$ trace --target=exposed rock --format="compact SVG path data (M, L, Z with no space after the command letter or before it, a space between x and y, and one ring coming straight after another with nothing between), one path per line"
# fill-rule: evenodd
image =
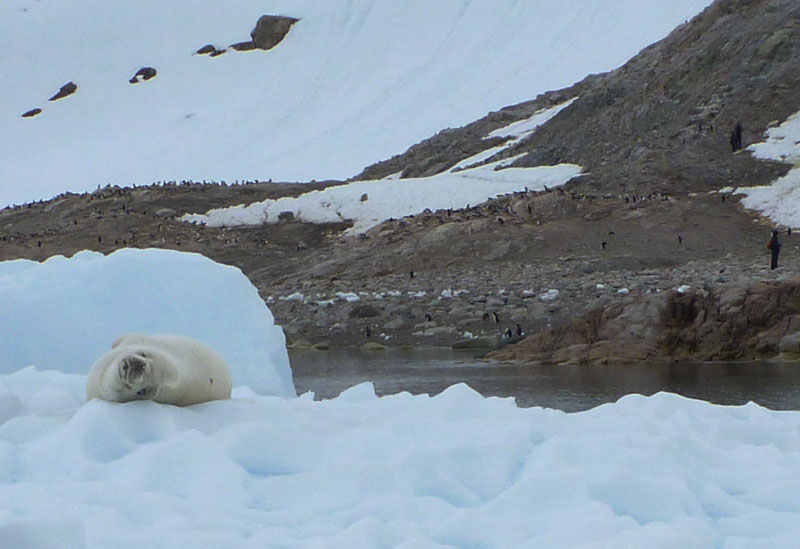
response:
M225 49L216 49L208 55L211 57L216 57L226 53L227 50Z
M71 81L66 84L62 86L56 94L49 98L49 101L55 101L66 97L76 92L78 88L74 82Z
M24 118L29 118L34 117L38 115L42 112L42 109L37 107L28 111L27 111L21 115Z
M663 358L702 360L721 360L771 358L781 353L790 354L800 353L800 279L770 282L740 282L721 286L710 291L672 291L659 294L643 294L608 307L596 308L566 324L535 334L514 346L492 353L491 358L527 362L562 363L605 363Z
M257 49L268 50L274 47L282 41L293 25L299 21L298 19L284 16L262 15L259 19L251 34L252 41Z
M256 49L256 47L253 41L246 41L244 42L240 42L231 44L231 48L237 51L250 51Z
M294 213L291 211L284 211L279 213L278 217L279 221L289 222L294 221L295 217Z
M251 33L251 40L236 43L229 46L236 51L250 51L255 49L268 50L273 48L281 42L294 24L299 20L295 18L283 16L263 15L258 20L256 26Z
M214 45L210 44L208 44L196 50L196 54L201 55L207 55L217 51L217 49Z
M138 83L140 78L144 81L150 80L156 76L157 72L155 68L151 67L141 67L129 81L129 83L133 84Z
M400 318L394 318L383 325L383 329L387 331L399 330L400 329L405 328L408 324L404 319Z

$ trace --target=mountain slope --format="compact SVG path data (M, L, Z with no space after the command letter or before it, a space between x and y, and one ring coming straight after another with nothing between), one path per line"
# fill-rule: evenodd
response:
M0 205L49 197L65 190L80 191L107 184L146 184L159 180L221 180L248 179L303 180L351 177L371 162L388 157L445 127L462 125L491 111L576 82L588 73L612 69L705 7L710 0L681 0L669 3L626 0L610 4L594 1L568 3L473 0L382 2L375 0L225 2L224 13L214 2L168 4L147 0L135 4L81 0L66 2L15 0L0 3L0 119ZM286 15L300 19L281 43L270 51L227 52L215 57L193 54L207 43L221 49L246 39L262 14ZM157 71L156 77L133 85L127 81L146 66ZM47 100L69 81L78 86L74 93L52 103ZM42 114L28 119L20 115L38 107Z
M407 153L367 168L360 177L378 178L402 168L404 176L434 173L495 144L483 138L493 130L514 120L524 119L543 106L577 96L577 100L525 140L501 153L501 157L523 156L508 166L517 167L571 163L582 165L589 174L574 181L575 189L664 193L718 189L726 186L765 185L784 173L788 167L758 160L747 153L731 154L729 135L738 121L744 125L744 147L763 140L763 131L800 110L800 5L790 0L746 2L739 0L720 0L688 23L674 30L666 39L648 47L617 70L590 77L572 87L496 112L460 129L444 132L411 148Z

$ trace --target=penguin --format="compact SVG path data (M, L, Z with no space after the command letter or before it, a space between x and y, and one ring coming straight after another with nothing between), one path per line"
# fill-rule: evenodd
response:
M601 244L601 249L606 249L607 242L606 241L602 241Z
M415 273L412 269L409 274L412 279L415 277Z
M683 238L679 234L678 239L679 244L682 244Z
M372 337L371 336L371 329L368 325L365 329L365 336L368 338Z
M512 332L510 328L507 328L503 334L503 338L510 338L513 336Z
M428 313L425 313L425 318L426 322L432 322L433 320L432 316Z
M499 324L500 320L500 319L499 315L495 312L491 312L491 319L497 324Z
M524 335L524 333L519 323L517 323L516 326L516 335L520 337Z

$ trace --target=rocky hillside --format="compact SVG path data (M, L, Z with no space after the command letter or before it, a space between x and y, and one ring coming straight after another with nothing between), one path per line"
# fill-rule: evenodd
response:
M358 177L375 178L402 171L403 176L429 175L453 166L458 160L495 145L497 140L482 140L490 131L527 117L538 109L575 97L579 98L521 144L501 154L507 157L523 154L512 166L538 166L564 162L579 164L590 174L573 183L578 187L599 192L671 193L717 189L727 186L767 184L787 168L754 161L748 154L731 154L729 135L738 121L744 128L743 147L762 139L764 130L800 110L800 4L791 0L719 0L702 13L671 33L667 38L647 48L617 70L601 75L594 75L565 90L548 93L535 100L501 110L463 128L444 131L395 158L368 168Z

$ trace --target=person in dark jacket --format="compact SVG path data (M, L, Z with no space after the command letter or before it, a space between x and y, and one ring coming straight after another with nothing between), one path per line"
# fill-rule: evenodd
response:
M773 270L778 267L778 258L780 251L781 245L778 239L778 231L773 229L772 233L772 237L768 243L768 247L771 251L771 269Z
M732 149L732 153L742 149L742 136L743 128L740 122L737 123L733 131L731 132L730 143Z

